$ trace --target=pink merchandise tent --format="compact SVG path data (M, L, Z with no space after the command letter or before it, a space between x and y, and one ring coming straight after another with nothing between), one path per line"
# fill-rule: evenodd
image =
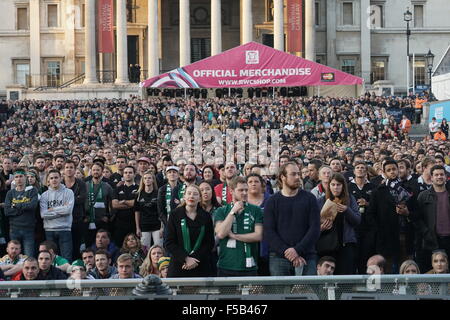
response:
M255 42L250 42L191 64L143 81L140 85L145 88L230 88L257 87L289 87L306 86L310 87L333 86L351 86L352 92L359 86L363 85L363 79L330 67L289 54Z

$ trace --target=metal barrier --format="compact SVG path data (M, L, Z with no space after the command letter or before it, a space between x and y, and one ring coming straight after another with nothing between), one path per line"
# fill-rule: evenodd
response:
M44 281L8 281L0 282L0 300L13 298L20 299L24 298L69 299L79 298L84 299L130 299L173 300L198 298L212 300L270 300L274 299L289 300L313 300L366 299L370 300L409 299L450 299L449 289L450 275L405 275L357 276L339 276L271 277L213 278L180 278L162 279L172 289L174 296L133 296L132 291L143 279L105 280L86 280L76 281L72 280Z

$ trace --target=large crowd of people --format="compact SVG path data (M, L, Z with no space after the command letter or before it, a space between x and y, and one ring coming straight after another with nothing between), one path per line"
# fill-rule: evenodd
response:
M412 140L408 134L418 101L413 97L376 97L369 94L358 98L288 97L183 99L162 97L76 101L9 101L7 116L0 119L0 265L0 280L22 280L136 278L153 274L163 277L259 276L389 273L448 273L448 254L450 249L450 145L445 138L448 133L447 121L430 127L430 134L421 141ZM269 164L218 160L196 164L194 158L171 157L177 141L171 141L174 129L186 129L193 135L195 122L201 122L202 130L217 129L225 133L227 129L278 129L280 134L279 161ZM402 120L393 116L392 109L401 110Z

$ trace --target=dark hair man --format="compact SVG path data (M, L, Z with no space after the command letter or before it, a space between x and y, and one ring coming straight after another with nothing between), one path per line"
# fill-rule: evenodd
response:
M444 167L439 165L434 165L430 170L432 185L430 189L419 194L417 201L418 210L417 215L415 220L417 228L417 248L419 266L421 270L427 270L431 269L430 257L432 252L437 249L444 249L448 254L450 250L450 183L447 182L446 172Z
M383 164L383 173L386 178L385 182L378 186L372 193L369 207L367 213L367 217L370 228L370 235L375 237L375 250L386 258L386 272L395 274L398 273L400 263L408 258L409 253L407 249L409 245L406 240L405 230L401 227L407 224L413 201L412 194L407 191L403 186L401 181L398 177L398 165L396 161L392 159L387 159Z

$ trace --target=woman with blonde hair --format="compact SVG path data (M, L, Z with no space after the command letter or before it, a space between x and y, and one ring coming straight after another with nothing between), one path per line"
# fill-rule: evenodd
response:
M201 196L201 189L197 186L193 184L186 188L182 203L172 212L169 218L168 225L167 236L165 244L167 249L172 256L172 260L169 266L168 277L206 277L210 276L210 257L214 244L214 232L212 219L211 215L202 208L200 204Z
M149 250L146 257L141 266L139 274L143 277L145 277L152 274L159 276L160 276L160 272L158 266L158 262L160 258L164 256L164 250L162 246L155 244Z
M136 234L141 239L141 243L148 248L152 243L155 244L162 245L162 237L163 229L162 224L159 218L157 205L158 189L155 175L151 170L147 170L144 174L140 182L136 203L135 219L136 225Z
M420 274L420 270L418 265L417 264L414 260L405 260L401 265L399 270L400 272L400 274Z
M438 250L434 252L433 251L431 258L432 266L432 270L429 271L425 274L445 274L449 272L448 258L447 254L444 251Z

